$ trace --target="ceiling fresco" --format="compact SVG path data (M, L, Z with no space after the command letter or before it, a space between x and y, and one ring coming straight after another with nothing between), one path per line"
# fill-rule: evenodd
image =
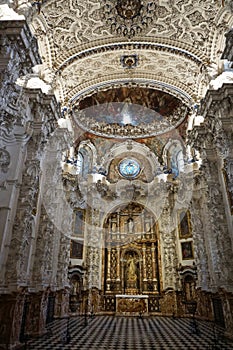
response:
M107 91L99 92L80 101L79 106L73 109L73 115L74 119L79 126L84 129L95 134L107 137L128 138L128 137L135 138L150 137L156 135L165 133L176 127L187 117L189 110L179 99L167 93L151 89L135 88L129 88L123 87L116 89L110 89Z
M140 105L148 109L154 110L154 111L163 116L171 114L175 108L176 108L180 105L180 101L175 97L164 92L148 88L134 87L135 88L127 87L123 87L110 89L106 91L102 91L95 93L91 96L84 99L79 102L79 110L85 109L92 106L96 106L101 104L115 102L124 103L128 103L136 105Z

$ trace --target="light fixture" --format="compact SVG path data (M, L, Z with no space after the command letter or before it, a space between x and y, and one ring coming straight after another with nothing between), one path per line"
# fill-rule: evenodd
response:
M148 27L153 20L155 16L155 12L156 6L158 1L152 0L103 0L104 4L103 9L104 17L107 22L111 27L111 31L112 33L116 32L116 34L125 36L129 38L141 33L144 29Z

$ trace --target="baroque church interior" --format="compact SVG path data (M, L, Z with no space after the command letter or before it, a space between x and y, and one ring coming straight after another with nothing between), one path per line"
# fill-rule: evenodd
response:
M133 322L138 317L157 317L184 318L193 316L193 320L210 321L222 328L225 337L233 339L233 122L233 2L229 0L9 0L0 0L0 124L0 349L14 349L21 346L26 339L44 335L50 322L83 315L101 317L119 316L122 322Z

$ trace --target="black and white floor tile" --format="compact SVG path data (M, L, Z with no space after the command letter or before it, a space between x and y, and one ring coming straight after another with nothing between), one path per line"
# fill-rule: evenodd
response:
M161 317L157 316L140 318L132 317L96 316L91 318L86 318L83 316L79 316L68 319L57 320L49 325L47 334L40 338L28 341L25 345L25 349L32 350L117 350L155 350L159 349L190 350L218 350L233 350L233 342L225 338L221 329L208 322L198 320L193 322L190 318L175 318Z

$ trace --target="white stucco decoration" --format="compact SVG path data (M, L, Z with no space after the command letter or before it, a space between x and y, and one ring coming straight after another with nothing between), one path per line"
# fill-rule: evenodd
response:
M58 120L58 124L60 128L64 128L68 129L69 132L72 132L73 131L71 123L72 122L68 119L64 118L61 118Z
M229 71L225 71L210 83L210 88L216 90L217 90L222 87L223 84L226 83L233 83L233 70L227 70Z
M47 84L37 76L30 75L32 76L28 77L22 77L17 79L16 83L20 86L30 89L41 89L42 92L46 94L48 94L51 89L51 86Z

